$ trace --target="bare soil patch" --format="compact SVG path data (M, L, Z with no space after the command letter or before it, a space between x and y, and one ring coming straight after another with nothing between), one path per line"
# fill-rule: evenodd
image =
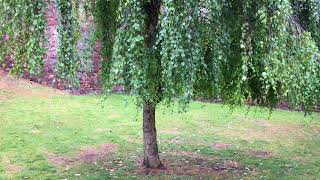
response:
M239 138L250 141L258 140L269 141L277 141L281 139L281 142L285 142L286 144L290 144L289 139L291 142L293 136L295 137L294 141L298 140L302 140L306 137L306 133L302 125L297 124L293 123L278 122L263 120L258 120L256 121L248 122L248 127L245 127L240 124L236 124L232 125L231 124L229 128L224 129L224 131L216 131L219 135Z
M265 151L253 150L248 153L252 156L253 156L261 158L269 158L273 156L273 153L270 151Z
M23 166L15 164L8 164L6 167L6 174L15 174L19 173L24 169Z
M107 159L109 154L116 150L117 146L113 144L105 144L98 146L94 146L83 148L77 155L73 156L57 155L58 154L48 153L46 154L48 162L53 165L57 167L61 167L67 169L72 166L85 163L94 163L99 161L103 161Z
M217 143L212 146L212 147L217 150L223 150L231 148L231 145L229 144L221 143Z
M170 154L168 155L180 157L181 156L191 158L189 157L194 158L200 158L204 157L200 154L196 152L192 151L177 151L173 152L167 153Z
M91 163L103 158L111 152L115 150L117 147L116 145L112 144L105 144L98 147L91 147L83 149L79 154L78 159L84 162Z
M70 157L61 155L58 155L51 153L47 155L47 159L49 163L55 166L63 167L67 167L73 164L74 163L74 159Z
M154 176L161 175L187 176L197 177L201 178L202 177L213 177L217 179L226 179L238 177L241 175L246 174L250 175L251 172L253 174L254 170L244 166L239 163L239 162L231 160L227 160L213 157L205 156L198 153L186 151L180 151L176 152L170 153L162 157L162 161L165 167L156 169L148 169L141 166L140 160L137 168L135 172L136 174L145 176L146 175L150 175Z
M4 160L3 158L3 163L5 167L5 174L10 177L11 176L15 174L17 174L21 172L22 170L23 172L24 167L21 165L16 164L12 162L11 161L10 159L6 158Z

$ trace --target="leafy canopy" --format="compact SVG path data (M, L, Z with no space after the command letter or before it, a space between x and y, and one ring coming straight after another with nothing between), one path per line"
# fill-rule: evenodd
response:
M201 0L197 1L177 0L141 0L137 1L129 0L87 0L82 2L94 15L98 38L102 40L103 46L102 79L109 91L114 84L125 84L126 90L136 97L137 103L141 105L145 101L155 104L162 102L169 104L178 101L184 108L194 97L221 98L227 103L235 105L243 104L247 99L253 99L263 106L272 107L281 101L287 101L293 106L301 106L306 111L312 111L316 103L320 101L320 73L319 60L320 34L320 2L316 0ZM0 0L0 34L2 38L0 46L0 64L4 62L5 57L9 54L15 57L13 72L22 74L26 72L35 75L41 73L44 64L45 50L45 31L46 25L45 12L47 5L43 0ZM77 76L80 66L76 47L79 40L79 0L57 0L59 15L59 50L56 70L57 75L72 82ZM150 8L152 3L159 3L160 10L156 25L152 28L148 21L148 16L154 9Z
M306 1L272 0L257 1L253 0L211 0L187 1L161 0L160 15L153 41L148 43L149 30L147 26L148 6L151 2L146 0L142 1L122 0L119 5L118 12L118 24L114 44L112 48L112 57L108 62L106 77L106 87L110 90L113 84L125 83L126 90L136 97L137 103L149 102L156 104L160 102L170 103L177 101L184 107L195 97L211 97L222 98L225 102L235 105L243 104L247 99L256 100L261 106L274 107L279 101L287 101L293 106L302 106L305 111L312 111L315 105L320 99L320 82L319 49L317 45L319 38L319 2L315 0ZM297 3L307 4L307 11L297 7Z

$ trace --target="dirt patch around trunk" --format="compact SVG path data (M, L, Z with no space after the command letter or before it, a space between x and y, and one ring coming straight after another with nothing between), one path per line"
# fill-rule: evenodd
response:
M255 170L249 168L242 165L238 162L233 160L229 160L212 157L206 156L195 152L185 151L180 151L176 152L169 153L161 157L162 161L165 166L163 168L153 169L149 169L142 167L139 160L136 162L139 162L137 166L139 166L135 172L137 175L144 176L172 175L181 177L188 176L200 178L204 177L214 177L218 179L226 179L239 177L245 175L255 174Z

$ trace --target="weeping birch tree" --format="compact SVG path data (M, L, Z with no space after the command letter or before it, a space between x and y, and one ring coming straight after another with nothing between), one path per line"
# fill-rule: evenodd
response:
M319 50L317 46L319 39L319 11L320 3L316 0L297 1L283 0L260 0L202 0L196 1L176 0L121 0L118 6L118 18L112 50L110 54L111 58L107 61L105 79L106 89L110 89L114 84L124 84L126 91L135 97L137 105L143 108L144 165L151 168L156 168L162 166L158 151L156 127L156 108L159 103L170 105L177 102L183 110L195 97L212 98L221 98L226 104L241 105L248 99L256 101L258 105L271 108L275 107L279 102L285 101L289 103L291 107L301 107L306 112L312 112L319 99L320 93L320 81ZM306 6L302 13L299 3Z
M254 101L259 105L272 109L280 102L288 102L292 108L298 107L303 109L306 113L310 113L320 101L320 57L319 53L320 39L320 0L314 0L86 0L86 7L94 11L99 37L103 42L102 81L108 94L114 85L124 84L126 91L135 98L136 104L143 109L144 166L151 168L162 167L158 151L156 127L156 109L159 104L171 105L175 102L179 104L182 110L186 110L190 102L196 98L220 98L225 104L236 105L243 105L248 100ZM5 57L8 53L13 53L16 58L13 69L16 73L28 71L32 74L42 69L44 48L41 44L44 40L45 18L44 14L45 4L41 1L0 0L0 33L2 38L0 45L0 64L4 63ZM77 42L72 38L61 38L66 43L61 43L60 52L62 68L58 75L74 78L78 61L72 60L74 48ZM71 2L77 4L77 0L58 3L61 14L61 26L68 26L59 29L69 37L74 37L74 20L77 16L70 12Z

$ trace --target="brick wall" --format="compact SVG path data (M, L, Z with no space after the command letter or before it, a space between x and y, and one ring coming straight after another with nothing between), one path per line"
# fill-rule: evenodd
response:
M58 30L58 23L59 25L58 18L58 13L55 0L49 0L48 5L47 11L46 12L46 16L48 27L46 28L46 32L45 32L48 39L48 42L46 46L47 52L45 60L44 74L44 78L43 82L44 84L54 86L56 83L55 72L55 68L57 61L57 52L59 44Z
M80 31L82 35L79 42L78 46L78 50L81 63L80 64L90 67L85 70L81 70L78 74L80 85L80 87L71 91L74 93L79 94L83 94L88 93L94 91L100 91L100 80L99 76L101 56L100 55L101 43L97 42L94 43L94 47L92 48L89 41L90 37L87 36L92 35L94 27L93 21L93 17L83 17L84 12L80 12ZM59 22L58 18L59 14L58 13L56 0L48 0L48 7L46 13L46 15L48 26L46 30L46 34L48 38L48 44L46 45L47 53L45 60L44 77L42 83L59 89L68 89L68 85L62 82L56 78L55 71L55 67L58 60L57 54L59 45L59 37L58 30ZM85 60L81 55L85 50L88 55Z

